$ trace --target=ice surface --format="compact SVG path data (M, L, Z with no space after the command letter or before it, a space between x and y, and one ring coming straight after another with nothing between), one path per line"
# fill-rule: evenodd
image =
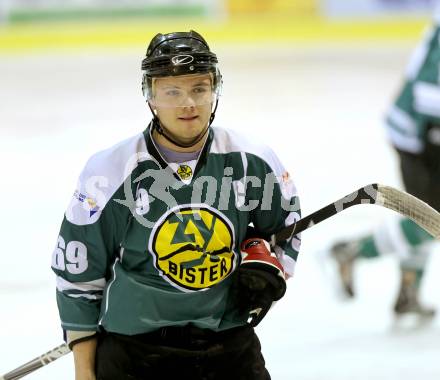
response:
M54 295L54 277L50 269L50 259L64 210L74 189L78 174L90 155L144 129L150 117L140 92L140 61L145 47L133 50L22 56L3 56L0 60L0 200L0 233L2 244L0 264L0 375L62 343ZM398 88L412 46L376 44L351 46L337 44L311 47L265 47L242 49L221 46L217 48L224 78L224 88L215 124L238 130L253 139L265 140L277 153L296 181L302 200L303 214L308 214L365 184L376 182L400 187L396 158L388 145L381 125L383 113ZM396 261L392 256L360 264L356 270L358 296L355 301L345 303L335 296L320 253L335 240L364 233L388 218L394 217L393 213L374 206L357 206L303 233L303 243L295 277L289 281L289 291L257 329L262 342L264 355L274 380L414 379L434 380L440 377L440 318L420 329L397 328L392 318L391 308L397 288L398 276ZM423 289L423 299L440 309L440 251L438 246L432 257ZM70 355L29 375L29 379L73 379L72 355Z

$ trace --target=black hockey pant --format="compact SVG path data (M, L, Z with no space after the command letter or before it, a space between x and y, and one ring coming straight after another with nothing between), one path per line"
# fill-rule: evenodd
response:
M265 367L265 362L261 352L261 345L252 327L246 326L219 332L187 326L189 327L172 327L162 328L151 333L129 336L111 333L102 333L99 338L96 359L96 366L97 380L266 380L270 380L270 376Z
M426 202L438 211L440 211L440 170L434 170L419 156L404 152L399 152L402 176L406 191ZM440 154L438 160L440 163Z

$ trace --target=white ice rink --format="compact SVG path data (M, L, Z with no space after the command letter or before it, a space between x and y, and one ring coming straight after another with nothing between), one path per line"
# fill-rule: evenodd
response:
M0 237L2 244L0 255L0 375L60 344L62 340L55 301L54 276L50 269L51 256L64 210L74 189L78 174L90 155L144 129L150 117L140 92L140 63L145 48L138 49L45 55L0 56ZM224 78L224 88L215 123L245 133L252 139L264 140L275 149L295 180L302 199L302 207L304 216L367 183L377 182L400 187L396 160L381 126L383 113L398 88L412 45L360 44L354 45L269 48L214 47L219 57ZM355 301L345 303L336 297L325 271L320 253L335 240L367 232L395 214L374 206L357 206L303 233L303 244L294 279L290 279L288 292L258 328L268 368L274 380L380 380L440 380L440 318L435 319L430 325L418 328L395 326L391 311L398 285L397 261L392 256L361 263L356 270L358 296ZM435 247L423 287L423 301L440 308L440 248ZM68 355L28 376L30 380L73 379L72 355Z

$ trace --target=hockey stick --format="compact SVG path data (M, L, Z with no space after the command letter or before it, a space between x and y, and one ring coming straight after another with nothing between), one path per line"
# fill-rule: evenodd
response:
M375 204L395 211L411 219L420 226L436 238L440 238L440 214L426 203L415 197L403 191L390 187L377 184L370 184L359 189L301 219L271 236L270 241L272 246L288 239L293 235L301 232L315 225L352 206L363 204ZM0 377L0 380L14 380L19 379L36 370L69 353L68 345L64 344Z
M0 377L0 380L15 380L20 379L25 376L46 365L67 354L71 351L65 343L59 346L36 358L9 372Z
M376 184L369 184L324 207L288 226L270 237L270 244L273 246L286 240L295 234L297 234L317 224L350 207L361 204L375 204L395 211L409 218L432 235L435 239L440 239L440 213L426 203L415 197L403 191L387 186Z

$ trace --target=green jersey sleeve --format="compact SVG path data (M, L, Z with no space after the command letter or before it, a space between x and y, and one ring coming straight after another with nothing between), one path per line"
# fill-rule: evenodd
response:
M260 156L247 153L247 161L246 180L257 186L251 186L248 193L250 198L248 202L259 199L258 206L253 209L251 213L251 221L256 229L262 232L266 235L270 235L279 231L283 228L299 220L301 214L300 209L300 205L296 187L288 172L284 167L274 152L269 147L264 147ZM293 237L281 245L275 247L275 251L287 274L292 276L299 251L301 241L299 235L294 235Z
M439 24L435 23L426 32L424 37L413 53L406 70L405 81L396 99L387 113L385 123L390 141L397 149L414 154L422 153L425 149L427 136L427 127L430 122L440 122L440 76L439 72L440 50L439 40L440 34Z
M87 331L92 331L97 329L103 293L110 275L110 270L119 253L121 239L130 215L130 210L116 200L122 199L124 176L126 170L122 170L129 161L130 143L125 142L121 145L96 154L87 163L79 178L77 186L63 219L60 231L52 257L52 268L56 275L56 282L57 302L62 326L64 330Z

